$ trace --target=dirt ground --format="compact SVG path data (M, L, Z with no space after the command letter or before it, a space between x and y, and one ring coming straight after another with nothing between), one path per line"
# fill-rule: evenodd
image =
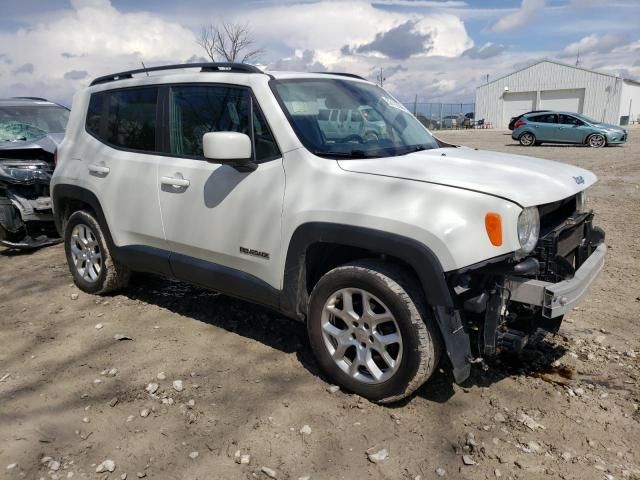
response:
M517 361L506 362L485 372L478 368L464 387L453 385L447 372L440 372L407 401L393 406L379 406L340 391L332 393L318 372L307 343L304 326L250 304L176 282L150 276L137 275L128 289L116 295L100 298L84 294L73 286L60 245L25 254L0 251L0 478L40 478L267 479L269 473L280 479L413 479L418 478L605 479L640 478L640 336L640 129L631 129L631 141L624 147L597 149L569 146L518 147L503 130L441 132L442 139L475 147L555 159L593 169L601 180L590 191L590 203L597 213L597 223L606 230L609 249L605 270L584 303L569 315L558 336L548 338ZM368 460L366 452L387 448L388 458L376 464ZM235 463L235 451L250 455L248 464ZM173 387L176 380L182 381L182 391ZM132 339L116 340L114 335L126 335Z

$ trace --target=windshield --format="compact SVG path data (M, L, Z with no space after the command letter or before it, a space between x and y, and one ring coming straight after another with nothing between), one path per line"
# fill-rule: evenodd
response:
M304 146L316 155L332 157L349 157L362 158L392 156L428 149L439 148L438 143L425 128L403 105L382 89L376 86L361 82L333 79L296 79L275 81L275 91L284 107L290 122Z
M70 111L62 107L56 106L2 106L0 109L0 142L32 141L43 137L50 133L64 133Z

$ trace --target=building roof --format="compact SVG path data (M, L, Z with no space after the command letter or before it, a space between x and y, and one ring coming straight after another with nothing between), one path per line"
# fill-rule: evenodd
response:
M601 75L614 78L619 78L621 77L612 74L606 73L601 72L580 67L573 65L550 59L542 59L526 66L522 68L501 76L491 81L481 85L476 88L480 88L493 83L520 72L528 69L532 67L541 63L551 63L566 67L584 71L594 74ZM629 82L640 86L640 82L632 79L623 78L623 81Z

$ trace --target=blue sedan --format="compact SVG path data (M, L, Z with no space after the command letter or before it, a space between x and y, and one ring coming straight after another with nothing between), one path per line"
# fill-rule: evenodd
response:
M519 141L522 146L531 146L543 143L560 143L583 144L596 148L612 145L625 143L628 136L627 130L618 126L599 122L579 114L567 112L547 112L543 113L532 113L524 115L515 123L512 138Z

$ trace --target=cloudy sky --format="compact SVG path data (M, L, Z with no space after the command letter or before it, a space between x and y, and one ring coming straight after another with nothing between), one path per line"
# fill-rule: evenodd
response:
M265 49L259 64L273 70L340 71L356 73L374 80L382 67L386 87L402 100L437 101L465 102L473 100L475 89L488 76L492 79L543 58L551 58L575 65L578 54L580 66L640 80L640 0L347 0L343 1L283 0L191 0L46 0L1 0L3 13L0 19L0 97L24 95L41 96L69 104L74 91L101 74L140 67L142 60L148 66L197 60L205 54L195 42L203 24L225 21L248 23L258 46Z

